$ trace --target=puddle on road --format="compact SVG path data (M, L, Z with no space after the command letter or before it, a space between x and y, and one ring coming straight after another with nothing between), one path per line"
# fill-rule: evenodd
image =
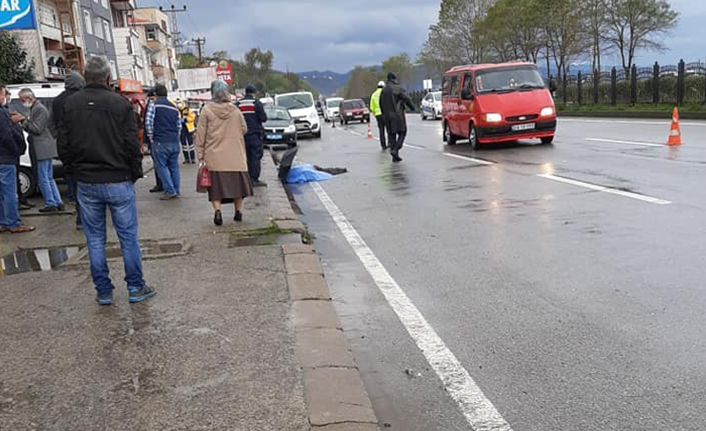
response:
M0 261L0 277L29 272L33 272L50 271L59 267L66 262L80 253L84 248L76 246L77 247L64 247L37 249L19 250L7 256L3 257Z

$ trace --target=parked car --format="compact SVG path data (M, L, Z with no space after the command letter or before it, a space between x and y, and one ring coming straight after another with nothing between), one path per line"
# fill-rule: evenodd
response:
M324 116L325 122L329 122L333 119L337 119L339 116L339 110L341 102L345 99L338 97L333 97L325 99Z
M10 112L17 112L26 117L29 117L29 109L24 107L20 101L18 96L21 89L28 88L33 91L38 101L42 103L49 111L52 115L52 106L54 98L64 91L64 83L53 83L51 84L20 84L7 86L8 90L12 93L12 98L9 103L9 108ZM20 188L23 198L27 198L35 195L38 191L38 175L35 167L33 167L29 151L29 141L27 151L21 156L20 161L19 178ZM54 177L59 180L63 180L64 176L63 166L58 159L53 161ZM25 140L29 137L25 131Z
M426 120L427 118L431 118L435 120L441 119L442 115L442 91L437 91L428 93L422 100L421 105L421 116L422 120Z
M474 150L479 144L505 142L526 139L539 138L545 144L553 143L557 121L554 101L535 64L529 63L506 63L502 64L459 66L446 71L442 86L443 141L452 146L460 139L467 139Z
M311 135L317 138L321 138L322 130L321 123L316 109L312 93L308 92L295 92L293 93L288 93L275 96L275 105L288 109L294 121L297 131L297 136L307 135Z
M370 122L370 112L362 99L352 99L350 100L344 100L341 104L339 115L340 120L343 124L347 124L352 121Z
M287 144L290 148L297 145L297 130L294 122L288 110L284 108L275 106L267 106L265 110L268 120L263 125L265 133L264 140L264 145L279 144Z

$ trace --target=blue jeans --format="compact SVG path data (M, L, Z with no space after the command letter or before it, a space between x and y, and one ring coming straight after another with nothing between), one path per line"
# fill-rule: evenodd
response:
M170 194L180 194L180 179L179 162L180 146L179 142L165 143L157 142L151 147L155 158L157 173L162 183L165 193Z
M80 203L81 217L88 248L91 272L96 289L100 295L110 293L114 287L110 278L105 252L106 238L106 208L110 210L112 221L120 242L125 270L125 280L127 284L128 290L137 290L145 285L143 277L141 252L138 240L138 223L135 192L133 182L98 184L91 184L78 182L78 199Z
M46 160L38 160L38 177L39 187L47 207L59 207L62 203L59 191L53 176L53 161L50 159Z
M18 204L16 166L7 164L0 164L0 226L8 228L15 228L20 226L20 220Z

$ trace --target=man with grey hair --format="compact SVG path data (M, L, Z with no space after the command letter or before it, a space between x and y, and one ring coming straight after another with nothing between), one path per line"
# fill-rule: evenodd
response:
M87 243L92 277L97 291L96 301L101 305L112 305L114 287L110 278L105 252L106 236L106 208L110 210L112 221L121 245L129 298L130 303L143 301L155 295L156 291L148 286L143 279L141 251L138 241L138 223L134 182L143 176L142 167L142 157L134 112L129 101L110 90L110 67L103 57L92 57L87 61L85 73L86 87L65 100L63 117L60 121L59 140L66 147L62 149L62 156L72 168L78 182L78 199L80 203L81 218Z
M29 143L33 148L36 155L39 188L44 199L45 207L38 212L47 213L63 211L64 207L57 185L54 179L53 166L53 159L58 157L56 142L52 133L53 126L48 109L38 101L32 90L28 88L22 88L19 93L20 102L29 110L29 117L25 117L18 113L13 114L13 122L20 123L29 136Z

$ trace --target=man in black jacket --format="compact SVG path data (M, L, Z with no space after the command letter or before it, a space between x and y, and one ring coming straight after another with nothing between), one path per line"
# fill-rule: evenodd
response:
M97 291L96 301L101 305L113 304L112 292L114 287L110 278L105 254L106 234L106 208L110 209L112 221L121 245L125 269L125 278L131 303L143 301L155 295L156 291L147 286L143 278L141 253L138 241L138 223L134 182L142 177L142 158L134 112L129 101L109 89L111 71L110 67L103 57L91 57L85 66L86 87L65 100L59 135L60 152L71 167L77 179L81 216L88 249L92 277Z
M248 170L254 187L263 187L268 185L260 180L261 166L261 162L264 152L263 136L264 132L263 124L268 120L262 103L255 98L256 88L252 85L246 86L246 96L238 102L238 106L242 113L246 121L248 130L245 136L245 142L247 157Z
M67 76L65 82L65 91L55 98L52 105L52 117L54 124L56 130L60 130L64 112L64 106L66 101L69 97L82 89L85 85L85 81L81 75L72 71ZM70 190L70 194L76 201L77 210L76 225L77 229L82 229L82 225L80 217L80 204L77 198L77 180L69 161L61 151L69 147L68 143L63 144L58 141L57 146L59 152L59 156L62 161L67 182Z
M13 123L14 130L19 133L19 138L21 142L20 153L16 160L17 180L16 178L17 186L17 193L19 201L19 210L27 210L35 207L35 205L31 203L23 196L21 188L20 177L20 159L27 149L27 145L22 128L19 124ZM11 113L9 109L9 103L11 99L11 94L10 90L0 84L0 91L4 91L4 103L0 104L0 108L6 111L11 117Z
M389 143L393 162L399 162L403 160L399 156L399 152L402 148L407 132L405 113L405 105L414 112L415 108L411 100L406 94L404 89L400 86L394 73L387 74L387 82L380 96L380 106L388 128Z
M25 142L21 131L13 124L9 112L4 108L0 108L0 232L21 233L34 231L34 227L21 224L18 205L16 161L24 151ZM0 87L0 106L4 106L6 94L4 87Z

